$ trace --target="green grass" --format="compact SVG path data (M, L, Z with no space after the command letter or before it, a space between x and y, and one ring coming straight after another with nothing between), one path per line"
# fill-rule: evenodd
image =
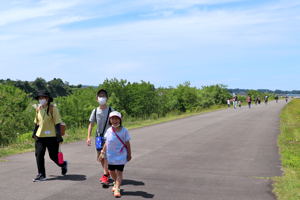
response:
M34 145L33 140L31 137L31 133L27 133L20 135L15 143L5 147L0 148L0 158L5 156L12 155L18 153L20 153L32 151L34 150ZM6 160L2 160L0 161L4 161Z
M300 200L300 99L294 99L282 110L281 114L281 118L280 127L281 133L278 139L278 143L280 151L281 158L283 171L283 176L274 178L274 192L279 200Z
M206 112L208 112L226 108L226 106L212 106L211 108L205 109L195 112L189 112L182 114L171 113L166 116L167 117L157 118L157 116L152 116L152 119L145 119L147 120L140 119L136 119L129 121L124 120L124 126L128 129L138 128L156 124L174 120L191 116ZM0 148L0 158L3 157L19 153L34 151L34 141L31 137L31 133L27 133L20 135L15 143L8 146ZM87 133L87 127L85 128L68 129L64 138L64 142L67 143L74 142L86 139ZM0 159L0 162L4 162L6 160ZM93 130L95 132L95 126Z

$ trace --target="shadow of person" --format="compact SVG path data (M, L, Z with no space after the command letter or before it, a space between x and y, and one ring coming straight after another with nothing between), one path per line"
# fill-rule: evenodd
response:
M145 198L153 198L154 196L154 194L152 194L142 191L123 191L122 194L124 196L139 196Z
M55 176L51 175L49 176L53 178L47 178L47 181L58 180L62 180L77 181L85 181L86 179L86 175L72 174L68 174L64 176Z
M154 196L154 194L152 194L142 191L123 191L122 189L122 195L127 196L137 196L145 198L153 198ZM127 179L123 179L122 184L123 185L129 185L140 186L144 186L145 184L144 182L140 181L133 180Z
M128 185L141 186L145 185L145 183L141 181L131 180L127 179L123 179L122 181L122 185Z

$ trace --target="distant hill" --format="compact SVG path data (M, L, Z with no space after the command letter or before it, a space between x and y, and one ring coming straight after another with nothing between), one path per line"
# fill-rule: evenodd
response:
M281 95L300 95L300 90L293 90L289 91L285 90L280 90L276 89L278 90L261 89L257 89L257 91L264 93L271 93ZM228 89L229 92L232 93L243 95L245 95L252 89L242 89L237 88L233 89Z

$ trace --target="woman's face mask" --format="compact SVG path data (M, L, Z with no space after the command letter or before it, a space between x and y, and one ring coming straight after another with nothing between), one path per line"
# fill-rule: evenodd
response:
M98 97L98 103L101 105L105 105L107 101L107 98L105 97Z
M47 101L46 99L39 99L39 104L43 106L44 105L48 102Z

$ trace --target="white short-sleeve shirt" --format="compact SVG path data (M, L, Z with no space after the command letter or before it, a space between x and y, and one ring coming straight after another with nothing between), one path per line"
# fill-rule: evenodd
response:
M127 129L123 127L122 128L119 132L114 132L111 126L106 132L104 137L105 137L107 146L106 151L107 156L108 164L113 165L123 165L127 163L127 150L121 142L121 141L117 138L116 133L124 143L124 144L130 140L131 138L129 134Z

